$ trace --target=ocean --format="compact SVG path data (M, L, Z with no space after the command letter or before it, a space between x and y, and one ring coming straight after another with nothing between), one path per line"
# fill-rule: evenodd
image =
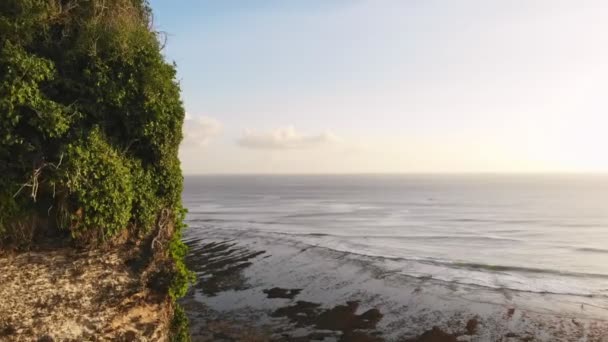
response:
M188 209L186 239L192 239L200 235L234 239L252 237L276 244L295 243L316 248L347 253L352 257L375 261L373 265L388 272L419 278L429 278L448 283L471 285L492 289L539 293L568 294L577 296L602 297L608 295L608 176L597 175L258 175L241 176L186 176L182 201Z

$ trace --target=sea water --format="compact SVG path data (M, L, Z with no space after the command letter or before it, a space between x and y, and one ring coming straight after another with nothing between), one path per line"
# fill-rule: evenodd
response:
M318 248L349 253L354 257L379 259L378 264L389 272L420 278L427 277L446 282L481 286L490 289L563 294L592 297L608 295L608 175L474 175L296 175L186 176L182 200L188 209L186 237L192 238L205 231L205 237L211 233L228 239L246 234L279 244L289 241Z

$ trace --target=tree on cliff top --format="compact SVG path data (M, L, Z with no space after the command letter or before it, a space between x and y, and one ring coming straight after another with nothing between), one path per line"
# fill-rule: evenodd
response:
M168 213L180 225L182 176L177 156L184 113L174 66L165 62L161 52L159 34L152 29L151 12L146 2L142 0L3 0L0 4L0 175L0 239L6 243L25 244L50 230L69 232L75 240L103 242L126 229L142 234L154 226L162 213Z
M185 248L180 239L184 211L181 205L182 176L178 156L184 113L175 67L165 61L161 53L162 37L153 29L151 11L146 0L1 0L0 8L0 246L28 247L33 241L43 241L50 236L61 236L81 244L98 245L118 236L145 237L162 246L163 253L171 260L172 282L168 290L173 298L183 295L190 277L183 263Z
M99 245L119 235L138 239L145 238L160 250L169 262L162 270L169 273L171 281L167 290L173 299L184 294L191 277L183 263L185 248L180 239L184 211L181 205L182 178L178 156L184 113L174 65L168 64L161 54L162 37L153 29L151 11L146 0L1 0L0 9L0 246L28 247L33 242L61 236L80 244ZM177 336L186 339L188 334L182 327ZM176 314L178 324L186 318Z

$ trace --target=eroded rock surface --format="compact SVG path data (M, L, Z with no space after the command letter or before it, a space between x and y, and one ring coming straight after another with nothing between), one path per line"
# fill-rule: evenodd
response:
M141 280L141 274L128 266L126 252L114 251L80 251L68 248L20 253L0 253L0 341L68 341L97 340L162 341L167 339L170 305L165 297L150 292Z

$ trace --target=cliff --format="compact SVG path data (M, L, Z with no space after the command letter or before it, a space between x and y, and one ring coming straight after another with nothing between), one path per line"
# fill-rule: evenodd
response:
M189 339L183 328L185 320L175 300L185 293L192 276L182 261L187 249L180 240L185 212L181 203L182 177L178 153L185 115L174 65L166 61L162 53L164 35L154 29L151 8L146 0L2 0L0 4L0 175L0 333L3 337L17 340L111 338L130 340L161 339L167 336L169 320L177 340Z
M168 341L172 314L172 304L169 297L153 291L142 283L142 275L126 262L131 258L130 253L124 249L112 251L80 251L71 248L15 253L3 253L0 257L0 317L0 341L57 341L76 340Z

